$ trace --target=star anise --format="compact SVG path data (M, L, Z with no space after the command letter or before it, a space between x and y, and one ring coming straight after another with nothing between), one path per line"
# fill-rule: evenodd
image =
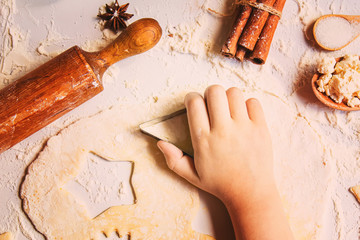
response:
M104 29L105 28L106 28L110 29L116 33L121 29L127 27L126 23L124 22L131 18L135 14L132 14L126 13L129 3L120 6L118 3L118 0L115 0L115 1L110 7L107 3L105 7L106 12L102 14L100 14L97 16L105 21Z

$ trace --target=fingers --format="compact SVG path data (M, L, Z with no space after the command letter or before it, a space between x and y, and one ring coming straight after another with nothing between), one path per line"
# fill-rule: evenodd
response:
M218 85L214 85L209 87L208 87L205 92L205 98L207 105L210 121L210 126L211 128L215 128L218 126L223 126L223 125L228 123L231 117L230 114L228 99L225 91L224 88Z
M227 95L230 112L231 117L234 119L246 119L247 117L247 109L243 95L240 89L233 87L234 88L230 88L226 91L226 95Z
M159 148L163 153L165 157L166 161L167 164L170 169L180 176L184 178L191 183L197 186L199 186L199 180L194 164L193 159L188 156L184 155L182 151L172 144L164 141L159 141L157 144Z
M246 101L247 110L248 114L250 120L258 124L264 124L266 123L264 113L262 107L260 103L257 99L251 98Z
M225 92L224 88L218 85L214 85L207 88L205 92L205 97L206 103L200 94L196 93L191 93L186 96L185 102L188 112L188 118L191 135L193 140L199 138L201 133L209 132L211 127L222 126L226 125L231 118L235 120L237 119L242 120L249 119L254 122L264 124L265 120L264 114L261 105L257 99L248 99L246 102L239 88L230 88Z
M185 105L187 109L187 113L190 132L192 140L193 141L200 138L202 134L204 134L209 133L210 129L210 126L208 114L205 102L203 98L200 94L196 93L190 93L186 95L185 100Z

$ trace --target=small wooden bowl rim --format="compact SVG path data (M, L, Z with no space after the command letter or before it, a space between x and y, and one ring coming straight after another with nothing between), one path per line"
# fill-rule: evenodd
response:
M348 106L344 103L338 103L334 102L331 98L324 93L320 92L317 88L317 86L316 82L319 78L322 75L319 73L315 73L312 78L311 85L312 85L312 89L317 99L325 105L331 108L344 111L356 111L360 110L360 107L350 107ZM340 58L336 58L336 62L339 62L342 58L341 56Z
M352 42L358 37L360 36L360 33L356 35L347 43L345 45L334 48L327 47L321 44L318 40L316 33L316 29L318 25L319 22L324 19L330 17L338 17L343 18L350 22L350 23L355 20L355 21L359 21L360 15L352 15L334 14L329 14L319 17L315 22L313 28L313 35L316 42L320 47L326 50L330 51L334 51L339 50L347 46Z

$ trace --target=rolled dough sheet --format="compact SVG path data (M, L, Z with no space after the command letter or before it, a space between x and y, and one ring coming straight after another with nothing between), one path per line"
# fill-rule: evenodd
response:
M23 201L23 208L38 230L50 239L58 238L75 239L96 238L103 233L109 234L114 231L122 235L130 234L132 239L142 239L145 235L147 239L212 239L208 236L194 231L190 225L198 210L199 199L197 190L168 169L162 155L157 148L155 140L141 133L138 128L139 124L153 118L166 115L182 107L184 93L176 93L170 97L164 97L162 102L125 106L119 105L91 117L78 121L47 141L47 145L30 166L21 190L21 197ZM263 103L274 144L276 179L291 226L297 239L316 239L323 229L322 222L325 202L328 197L329 171L325 161L324 148L317 133L305 118L290 110L288 105L273 95L258 95L259 100ZM135 205L119 206L111 206L95 218L90 218L86 207L78 199L63 188L66 183L74 179L81 170L89 151L106 159L116 161L131 161L135 164L132 180L136 201ZM281 121L274 120L271 115L282 115ZM198 92L204 92L202 87Z
M1 234L0 235L0 240L12 240L13 238L12 234L9 232Z
M81 120L65 129L59 134L48 140L47 145L34 162L30 165L21 190L21 194L24 209L38 231L42 233L49 239L97 239L103 232L108 236L115 231L121 236L130 235L132 240L141 239L197 239L213 239L213 238L195 231L191 228L191 223L198 209L199 199L197 190L168 169L162 155L156 147L156 141L142 134L137 127L139 123L144 122L145 118L154 114L165 114L167 110L172 109L176 106L159 107L162 111L155 110L152 106L140 105L129 108L118 106L89 118ZM86 161L89 151L110 160L134 161L134 169L132 180L136 201L135 205L111 206L102 213L93 219L90 218L86 207L74 196L63 188L65 184L75 178Z

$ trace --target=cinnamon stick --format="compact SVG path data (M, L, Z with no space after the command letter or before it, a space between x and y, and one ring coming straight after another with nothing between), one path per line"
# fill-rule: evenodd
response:
M248 51L247 49L241 46L238 46L235 56L235 57L238 61L243 62L245 58L246 54Z
M267 58L270 48L273 37L278 23L280 19L280 17L276 15L270 15L261 33L258 41L252 53L251 53L249 57L254 63L259 64L264 64ZM285 4L286 0L276 0L276 1L273 6L274 9L279 11L281 13Z
M253 9L252 13L239 39L238 44L246 48L251 51L253 50L259 37L266 22L268 18L269 14L268 12L260 9L255 8L257 9ZM256 2L269 6L273 6L275 2L275 0L259 0Z
M252 11L252 7L248 5L240 5L238 15L231 29L233 29L232 30L228 38L222 48L221 51L222 54L227 57L234 57L235 53L236 53L238 40L245 26ZM251 0L254 1L256 0Z

